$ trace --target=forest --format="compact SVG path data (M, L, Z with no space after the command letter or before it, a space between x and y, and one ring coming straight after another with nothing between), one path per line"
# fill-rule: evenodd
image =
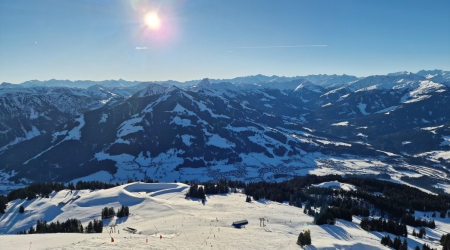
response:
M432 211L435 215L437 210L441 215L445 217L445 213L450 207L450 196L446 195L434 195L423 192L416 188L391 182L368 178L344 177L337 175L318 176L312 175L296 178L286 181L277 183L273 182L253 182L247 184L244 191L246 195L252 196L254 200L267 199L278 202L289 201L290 204L298 206L302 203L308 202L314 207L321 207L324 202L330 207L339 208L340 213L336 213L331 210L330 213L340 214L339 217L345 217L349 218L349 209L351 215L360 215L365 216L372 215L376 215L389 218L395 220L405 219L405 223L412 226L425 226L433 228L433 223L430 221L416 220L412 221L411 216L416 210L423 211ZM312 185L331 181L338 181L342 183L352 184L358 189L355 191L347 191L340 189L334 189L313 187Z

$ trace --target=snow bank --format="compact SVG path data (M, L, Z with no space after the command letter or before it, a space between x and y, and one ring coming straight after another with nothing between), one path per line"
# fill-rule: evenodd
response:
M342 122L331 124L333 126L348 126L349 121L348 123L348 121L343 121L345 122Z
M356 191L357 189L356 187L350 184L342 183L341 183L337 181L333 181L329 182L326 182L314 185L311 186L323 188L341 189L345 190L346 191Z

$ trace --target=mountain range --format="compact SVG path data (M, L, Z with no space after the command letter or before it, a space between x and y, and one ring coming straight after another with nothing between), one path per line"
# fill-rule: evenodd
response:
M413 184L437 192L448 186L450 133L450 71L434 70L423 70L416 73L403 72L365 77L342 75L319 75L291 77L266 76L260 75L219 80L207 79L185 82L167 81L161 82L95 81L29 81L22 84L0 84L0 183L6 184L42 181L72 181L78 178L97 179L112 182L150 178L163 181L169 181L234 179L248 181L266 180L279 181L299 175L330 173L369 176Z

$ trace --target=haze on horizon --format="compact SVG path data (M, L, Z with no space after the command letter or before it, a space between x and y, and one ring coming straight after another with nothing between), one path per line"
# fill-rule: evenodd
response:
M181 81L205 78L230 78L255 74L290 76L314 74L346 74L362 76L400 71L418 71L422 69L450 69L450 14L450 1L445 0L427 1L417 0L392 2L387 0L377 1L292 0L280 2L265 0L229 0L225 1L215 0L145 0L114 1L110 0L52 1L15 0L0 2L0 82L20 83L29 80L67 79L72 80L89 80L122 79L143 81L171 79Z

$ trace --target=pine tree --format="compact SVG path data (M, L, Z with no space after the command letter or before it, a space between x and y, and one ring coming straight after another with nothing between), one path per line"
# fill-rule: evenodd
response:
M103 224L102 220L100 220L94 219L93 224L93 231L96 233L101 233L103 230Z
M442 235L440 242L440 243L443 247L443 250L450 250L450 234L445 234L447 235Z
M117 217L119 218L124 216L123 213L124 207L122 204L122 207L117 210Z
M305 245L311 245L311 233L309 229L307 230L306 230L304 235L305 241Z
M205 195L204 188L203 187L199 187L198 190L198 198L204 199L206 196Z
M298 237L297 244L298 244L303 247L305 245L304 236L303 232L301 232Z
M24 213L25 210L22 204L19 208L19 213Z
M306 231L300 233L297 240L297 244L303 247L303 246L307 245L311 245L311 235L310 230L306 230Z
M385 235L387 236L383 236L381 239L381 244L387 246L391 246L393 244L391 239L390 239L389 235Z
M422 237L426 235L426 231L424 227L421 227L417 236L420 238L424 238Z
M308 214L309 215L311 211L311 204L309 200L307 200L305 204L305 206L303 212L304 214Z
M113 207L110 207L108 210L108 216L110 217L114 217L116 215L115 211Z
M401 245L402 245L402 243L399 237L396 237L393 242L393 248L396 249L400 249Z
M93 233L94 227L93 228L93 223L91 222L90 221L87 228L87 232L89 233Z
M405 237L400 248L400 250L407 250L408 249L408 245L406 239Z
M297 198L296 201L296 206L300 208L302 208L302 203L300 198Z
M4 214L7 206L8 201L6 197L2 195L0 195L0 213L3 214Z

